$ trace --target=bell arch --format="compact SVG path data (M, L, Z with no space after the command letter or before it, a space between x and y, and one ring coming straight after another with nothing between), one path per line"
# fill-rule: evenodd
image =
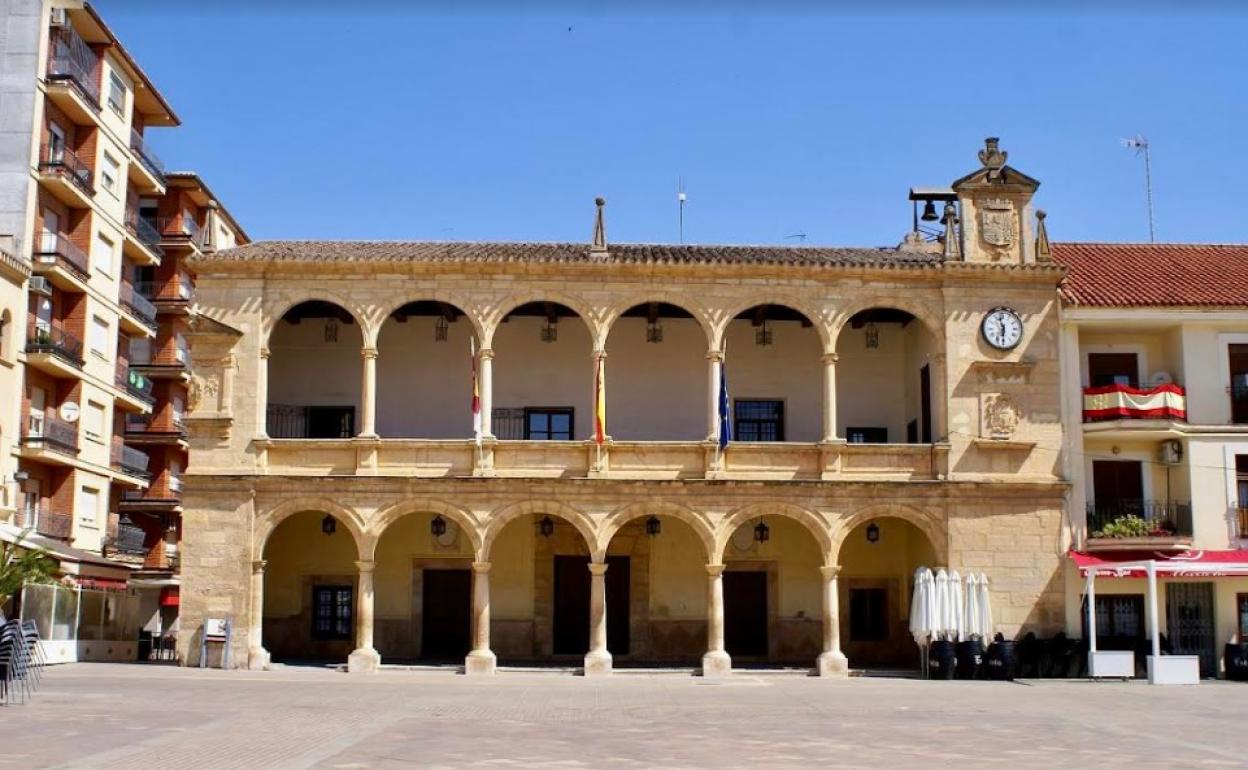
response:
M715 550L717 561L722 562L725 551L734 532L743 524L753 519L765 516L781 516L796 521L809 531L815 539L823 555L825 565L831 566L834 562L833 542L827 525L822 516L814 511L789 503L751 503L736 509L726 516L719 527Z

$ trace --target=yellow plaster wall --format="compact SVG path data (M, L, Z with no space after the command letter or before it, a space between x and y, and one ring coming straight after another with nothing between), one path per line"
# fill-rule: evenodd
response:
M356 585L357 570L354 563L358 553L351 534L340 523L335 534L327 536L320 530L324 513L308 511L293 515L281 523L268 539L264 553L267 563L265 571L264 617L284 617L299 614L304 599L302 578L306 575L342 575L344 584Z
M376 547L374 581L375 603L375 618L404 619L411 617L413 604L412 587L413 559L472 559L473 553L470 539L461 532L451 546L437 545L430 531L431 514L420 513L406 516L391 524L382 535ZM453 528L457 526L454 522L447 521L448 527Z
M661 534L653 538L650 545L650 617L657 619L681 619L706 620L708 575L705 566L707 562L704 547L694 532L686 524L668 517L661 517L662 525Z
M794 617L800 614L817 620L822 617L822 577L819 569L824 561L814 537L802 524L784 517L772 516L765 519L770 529L770 539L765 543L752 542L750 549L743 552L730 542L723 557L729 567L733 561L760 562L777 561L779 592L777 615L781 617ZM756 522L747 522L743 527L753 528Z
M532 619L534 613L534 556L536 531L533 516L525 516L508 524L500 533L491 550L490 588L491 592L491 618L498 620Z

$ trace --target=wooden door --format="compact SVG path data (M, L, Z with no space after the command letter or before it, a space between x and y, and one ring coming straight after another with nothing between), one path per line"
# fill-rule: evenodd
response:
M1144 511L1143 498L1142 467L1140 461L1109 461L1097 460L1092 463L1093 473L1094 518L1098 520L1098 525L1127 514L1141 515Z
M767 632L768 618L767 573L762 571L724 571L723 576L724 610L725 616L725 647L730 656L765 657L768 652L768 636Z
M553 605L553 653L557 655L584 655L589 650L590 587L589 558L582 556L554 556Z
M424 569L422 575L422 658L434 660L462 660L471 649L471 588L472 574L470 569Z
M608 650L614 655L629 655L630 639L630 593L631 575L630 556L607 556L608 569L605 578L605 590L606 594Z

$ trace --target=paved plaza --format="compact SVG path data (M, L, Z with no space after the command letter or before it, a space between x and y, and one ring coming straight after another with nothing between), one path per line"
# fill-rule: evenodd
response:
M709 681L674 673L625 673L600 681L558 673L505 672L485 681L439 671L386 671L371 675L349 675L328 670L290 669L255 673L112 664L74 664L48 670L39 693L28 705L0 707L0 767L221 768L292 767L347 768L413 766L432 767L923 767L1241 767L1248 763L1248 686L1212 682L1189 688L1157 688L1138 683L1038 682L929 682L900 679L823 680L790 674L742 673L727 681Z

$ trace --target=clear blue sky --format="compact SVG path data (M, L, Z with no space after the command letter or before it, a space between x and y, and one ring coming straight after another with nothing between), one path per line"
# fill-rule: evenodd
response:
M588 241L595 194L607 196L609 240L675 242L677 178L687 189L686 242L783 244L787 235L805 232L809 244L893 245L909 227L908 187L946 184L975 168L983 136L999 135L1011 165L1041 180L1038 204L1047 210L1054 239L1147 241L1143 162L1118 142L1141 131L1152 141L1157 234L1160 241L1248 242L1248 13L1215 4L1177 15L1148 2L1083 12L1081 4L1062 4L1042 15L1003 12L1003 6L933 1L884 6L781 4L768 13L695 4L621 6L562 3L521 12L499 3L448 13L435 4L283 2L267 3L98 0L102 13L185 121L180 129L150 132L169 169L197 169L254 238Z

